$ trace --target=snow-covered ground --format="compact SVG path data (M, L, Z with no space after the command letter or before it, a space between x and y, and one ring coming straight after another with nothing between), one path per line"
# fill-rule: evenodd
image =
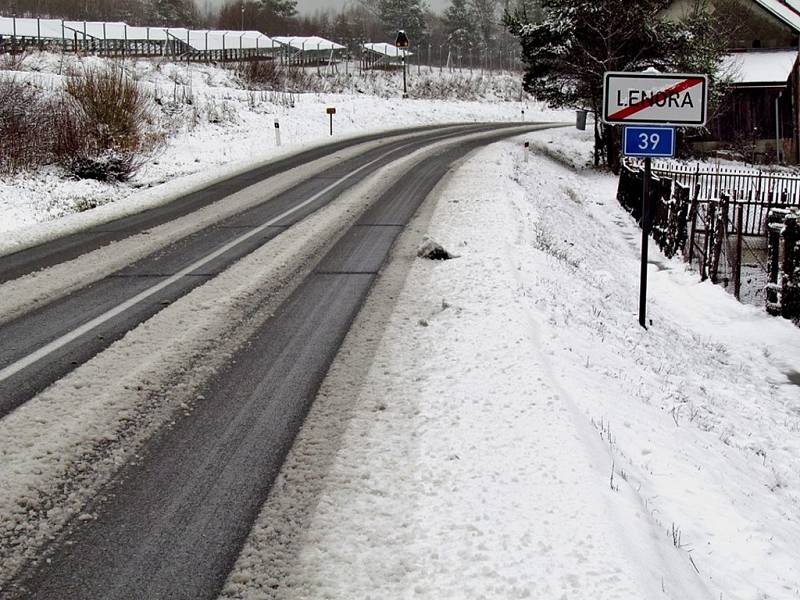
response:
M525 164L518 144L502 143L483 150L468 161L406 233L340 352L222 595L226 598L575 598L752 600L800 598L800 329L746 305L651 249L649 331L637 325L639 229L616 202L614 177L570 170L538 154ZM438 241L459 258L439 263L415 257L415 249L426 235Z
M575 170L581 171L593 166L593 153L594 141L593 124L589 122L585 131L578 131L573 127L552 129L541 132L531 139L531 146L534 153L541 153Z
M411 74L412 80L456 80L465 85L468 80L480 97L471 101L423 99L401 100L398 74L337 77L337 89L346 88L346 93L293 93L248 91L231 70L205 65L188 65L158 60L140 60L124 66L152 94L162 129L170 134L165 149L150 160L129 184L110 184L89 180L71 180L57 168L0 177L0 231L7 235L0 252L23 244L36 230L36 225L127 198L134 202L143 189L167 183L187 187L244 166L261 162L288 150L295 150L330 139L327 107L335 107L334 139L382 130L439 123L520 120L523 109L527 120L565 120L569 113L553 111L510 90L519 88L518 76L505 73L483 78L477 73L470 79L469 74ZM105 59L34 53L24 60L19 71L0 71L0 76L22 78L49 90L61 86L62 72L105 64ZM276 146L274 121L279 120L282 148Z

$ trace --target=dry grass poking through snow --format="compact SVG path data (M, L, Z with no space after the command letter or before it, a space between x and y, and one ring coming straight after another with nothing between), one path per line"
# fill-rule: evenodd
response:
M63 88L49 89L28 79L22 79L10 74L0 77L0 172L11 173L51 164L60 165L75 177L111 181L127 181L161 143L162 137L155 130L151 100L146 91L122 69L111 65L74 70L64 81Z

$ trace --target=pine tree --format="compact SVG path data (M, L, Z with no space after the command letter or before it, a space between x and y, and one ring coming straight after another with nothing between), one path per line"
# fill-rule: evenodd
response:
M425 9L424 0L378 0L378 15L387 36L394 41L394 36L399 29L404 30L408 36L412 46L415 47L422 43L427 33L424 13Z
M156 23L163 26L174 27L192 27L198 20L198 14L195 6L193 0L151 0L150 7L150 11L151 19Z
M495 43L499 33L501 23L498 0L470 0L470 8L476 23L479 42L477 45L487 52L495 47Z
M260 12L286 19L293 17L297 14L297 0L259 0L259 8Z
M476 18L470 9L467 4L467 0L452 0L450 7L447 8L444 15L446 29L448 40L451 44L463 49L471 48L475 44L477 35L476 28Z
M603 76L606 71L641 71L651 66L663 72L704 72L710 74L713 91L720 57L724 50L724 33L720 32L713 17L702 2L698 2L695 12L680 21L668 21L663 12L672 3L668 0L541 0L545 18L539 23L526 22L520 11L504 18L510 32L519 38L527 67L524 82L525 89L554 107L586 108L598 116L602 109ZM608 164L616 171L619 164L619 151L616 135L610 126L599 126L596 118L596 157L602 151Z

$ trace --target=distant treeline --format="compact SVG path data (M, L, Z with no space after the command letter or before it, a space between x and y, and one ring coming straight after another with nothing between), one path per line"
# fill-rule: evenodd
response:
M463 53L482 53L509 49L516 41L503 29L502 18L505 11L525 12L532 20L540 14L539 0L453 0L442 15L431 11L424 0L358 0L341 9L320 10L311 15L298 15L296 8L297 0L231 0L218 9L212 9L205 0L80 0L11 0L8 8L0 12L4 16L18 16L58 18L82 20L124 21L132 25L258 30L268 35L317 35L341 41L392 41L394 33L402 27L409 35L413 45L422 48L447 46L456 47Z

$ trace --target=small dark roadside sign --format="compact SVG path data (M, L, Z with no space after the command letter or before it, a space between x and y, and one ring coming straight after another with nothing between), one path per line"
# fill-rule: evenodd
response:
M398 30L395 43L395 47L404 49L410 47L410 41L407 35L404 30Z

